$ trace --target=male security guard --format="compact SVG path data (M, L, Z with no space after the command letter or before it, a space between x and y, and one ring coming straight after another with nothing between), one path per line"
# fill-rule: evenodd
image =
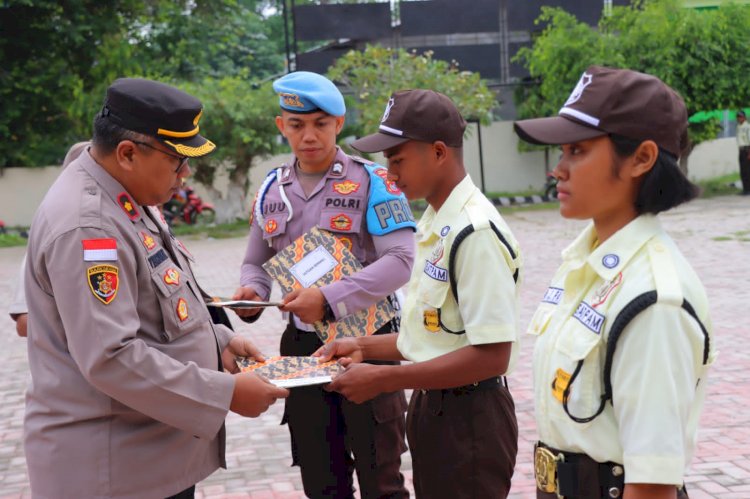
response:
M319 353L324 358L349 357L346 370L329 387L357 403L380 394L408 388L415 389L407 417L407 434L412 456L416 497L429 498L492 498L508 496L517 450L517 426L513 402L502 376L511 369L517 350L517 319L520 259L518 246L503 218L472 182L463 165L462 146L466 123L448 97L430 90L410 90L393 93L377 133L353 142L353 147L366 152L383 151L388 160L388 177L411 199L425 198L430 203L418 225L417 255L408 290L401 334L339 340ZM415 363L401 366L374 366L350 363L364 359L408 359Z
M331 81L315 73L297 71L275 81L273 86L279 97L281 115L276 117L277 128L290 144L295 157L291 162L271 171L256 195L247 250L242 267L241 286L234 299L266 299L270 292L270 279L260 265L315 226L332 232L348 246L365 268L353 275L327 286L294 291L285 297L283 310L290 313L289 324L281 337L281 355L310 355L322 345L310 324L321 319L336 320L364 308L389 295L407 282L413 259L413 230L415 225L404 197L394 184L386 180L386 169L361 159L348 156L336 147L336 138L344 123L345 105L342 95ZM362 498L408 497L399 469L401 454L405 451L404 428L405 397L402 391L382 395L368 404L356 405L318 387L294 388L287 401L284 419L289 425L294 463L300 466L305 493L312 498L353 498L352 470L356 468ZM391 332L391 326L387 325L375 334Z
M255 347L223 326L213 326L190 266L192 255L170 234L154 206L167 200L190 171L186 160L210 153L216 146L199 134L200 101L170 86L143 79L118 79L109 87L103 109L94 120L93 146L81 154L56 180L36 213L29 242L25 288L29 311L28 353L32 380L28 390L25 419L25 449L33 497L37 498L80 497L193 497L194 485L224 464L224 420L228 410L255 417L287 392L254 375L223 373L222 364L231 371L235 354L259 356Z

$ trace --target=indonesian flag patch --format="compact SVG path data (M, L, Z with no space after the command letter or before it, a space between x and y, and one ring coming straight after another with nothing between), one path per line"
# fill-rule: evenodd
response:
M92 239L82 240L83 252L83 261L117 261L117 244L115 238L107 238L105 239Z
M87 268L87 276L90 289L96 298L106 305L112 302L116 296L119 285L118 273L119 271L117 267L112 265L98 265Z

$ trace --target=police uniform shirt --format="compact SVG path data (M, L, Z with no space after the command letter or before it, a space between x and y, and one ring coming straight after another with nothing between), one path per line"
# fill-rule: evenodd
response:
M746 121L741 124L737 126L736 136L738 147L745 147L750 146L750 122Z
M405 358L412 361L426 361L454 351L466 346L505 342L512 342L510 372L517 356L518 346L518 330L517 326L519 287L514 281L513 274L520 266L518 245L498 211L486 198L467 175L454 189L437 212L428 207L418 225L416 258L408 288L402 328L397 341L398 349ZM457 234L471 223L477 229L462 242L457 253L455 274L459 299L457 303L450 289L448 270L450 249ZM515 261L487 222L492 221L512 247L516 256ZM438 309L440 309L440 321L451 331L465 330L465 334L451 334L442 329L438 322Z
M189 264L189 253L179 242L167 235L161 221L155 222L130 198L125 189L85 152L62 173L44 199L34 219L28 249L26 292L29 308L28 354L31 379L27 394L24 443L33 497L113 497L122 498L167 497L190 487L224 465L224 424L235 382L230 374L219 371L219 355L233 335L226 327L212 325Z
M598 462L616 462L624 465L626 483L650 483L682 485L684 474L694 452L698 421L705 395L704 336L697 321L680 306L685 298L709 332L708 305L703 285L654 215L641 215L597 247L592 224L562 253L563 262L532 319L528 333L537 336L533 360L536 418L540 439L544 444L563 451L585 453ZM616 347L611 375L613 398L598 417L587 423L574 422L563 408L563 394L579 361L583 360L580 372L570 387L567 410L576 418L586 418L596 413L603 390L603 366L610 329L620 310L637 296L655 289L658 294L658 302L636 315L622 333ZM707 364L712 363L715 354L711 349Z

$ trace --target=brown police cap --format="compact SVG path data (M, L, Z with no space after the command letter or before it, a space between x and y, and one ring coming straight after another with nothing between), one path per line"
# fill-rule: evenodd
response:
M202 114L202 104L198 99L174 87L155 81L137 78L122 78L114 81L108 89L101 114L122 128L154 137L167 147L184 156L191 157L199 157L211 153L216 146L210 141L199 134L199 121Z
M687 145L687 112L683 99L671 88L654 76L630 70L591 66L584 73L568 99L555 117L522 120L515 123L513 128L522 140L535 144L550 145L568 144L608 134L614 134L637 140L652 140L661 148L678 157Z
M399 91L392 94L387 104L378 132L354 141L351 146L362 152L377 152L386 150L411 140L429 143L440 141L451 147L461 147L466 123L452 101L443 94L429 90L416 89Z

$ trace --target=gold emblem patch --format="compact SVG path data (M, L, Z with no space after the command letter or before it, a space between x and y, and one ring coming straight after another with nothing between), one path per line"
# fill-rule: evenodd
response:
M116 296L119 285L118 273L119 271L117 267L112 265L98 265L87 268L87 277L90 289L96 298L106 305L112 302Z
M438 313L437 309L431 309L429 310L425 310L423 314L423 324L425 328L429 331L434 333L440 331L440 327Z
M265 231L270 234L276 231L278 226L277 222L275 220L271 219L266 222L265 227Z
M163 279L166 284L171 285L175 285L175 286L179 285L179 281L180 275L178 271L173 268L168 268L165 272Z
M349 180L345 180L345 181L333 183L333 190L338 193L344 195L348 195L357 192L361 184Z
M571 375L559 367L556 372L555 380L553 380L552 387L553 395L559 402L563 403L563 396L565 391L568 386L570 381Z
M283 100L285 106L303 108L306 106L300 101L300 97L296 94L288 93L280 93L279 95Z
M352 226L352 219L348 216L342 213L330 219L330 228L338 230L350 230Z
M153 237L145 232L140 232L141 238L145 248L149 251L155 248L156 244L156 243Z
M184 298L180 298L177 303L176 311L178 319L183 323L188 317L188 307Z

